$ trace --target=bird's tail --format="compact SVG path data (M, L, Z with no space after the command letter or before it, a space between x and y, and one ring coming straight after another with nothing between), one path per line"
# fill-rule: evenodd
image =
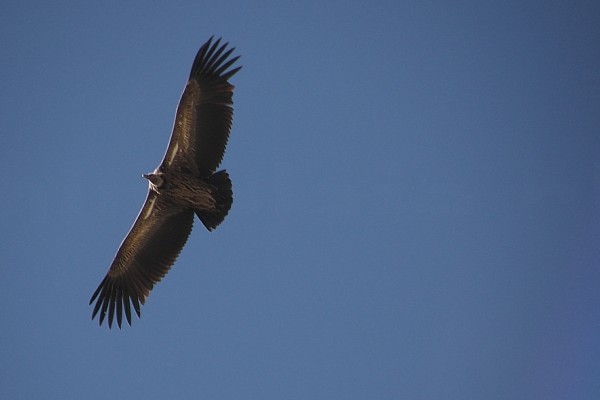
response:
M217 227L224 219L227 215L231 207L233 200L232 184L228 174L224 169L215 173L208 179L208 183L216 189L213 193L213 195L215 202L215 209L210 211L202 210L194 210L197 216L208 230L211 231Z

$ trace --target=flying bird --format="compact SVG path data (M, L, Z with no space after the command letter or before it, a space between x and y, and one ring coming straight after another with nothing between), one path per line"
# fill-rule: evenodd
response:
M221 45L221 38L214 41L212 36L199 50L194 60L188 80L177 108L174 124L167 150L161 163L153 172L141 175L149 182L148 193L144 204L129 232L121 244L106 275L91 297L89 304L95 303L92 314L92 320L99 314L99 326L107 316L109 329L116 315L116 323L120 329L124 317L131 326L132 308L139 318L140 310L151 290L166 274L173 265L191 233L195 214L209 231L215 229L226 217L233 201L231 180L225 170L216 171L222 160L228 140L233 118L232 99L234 88L228 80L240 70L242 66L232 67L240 56L231 57L235 48L228 48L228 43Z

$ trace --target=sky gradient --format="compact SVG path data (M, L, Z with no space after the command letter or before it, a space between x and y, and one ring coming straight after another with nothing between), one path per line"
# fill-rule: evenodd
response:
M0 399L41 398L378 399L600 399L600 129L600 6L593 2L388 1L361 5L350 2L175 2L162 6L145 3L8 2L0 6L1 72L0 112L2 124L0 227L2 329L0 333ZM234 184L234 206L223 224L210 234L198 223L170 274L156 286L132 327L109 330L92 321L88 302L145 199L148 183L139 176L156 168L167 146L176 107L198 47L213 34L233 44L244 68L234 78L234 124L224 162Z

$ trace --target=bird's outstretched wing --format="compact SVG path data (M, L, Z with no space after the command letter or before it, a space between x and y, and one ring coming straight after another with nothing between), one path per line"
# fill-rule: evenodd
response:
M107 274L91 297L89 304L96 302L92 316L92 320L99 313L99 324L101 325L107 315L109 328L111 327L116 313L117 326L121 327L124 312L127 321L131 326L131 305L139 318L140 309L155 284L163 278L174 263L184 245L192 229L194 214L192 209L184 209L167 204L153 191L149 190L147 198L135 222L126 237L123 241Z
M234 48L227 49L228 43L220 45L221 38L212 43L212 37L201 46L195 58L188 81L179 103L171 136L161 167L167 169L175 162L181 165L187 165L192 171L206 177L214 172L222 160L229 136L233 117L232 98L234 87L227 80L240 70L241 66L231 69L232 65L238 60L239 56L230 58Z

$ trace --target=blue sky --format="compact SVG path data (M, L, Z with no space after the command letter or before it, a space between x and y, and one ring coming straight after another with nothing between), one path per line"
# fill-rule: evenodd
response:
M11 1L0 5L0 34L2 38L0 110L2 125L0 227L2 329L0 333L0 398L8 398L401 399L600 399L600 72L600 7L594 2L448 2L444 1L374 2L172 2L168 4ZM235 77L235 121L224 163L233 180L235 201L227 220L211 234L198 223L174 268L154 290L132 327L109 330L90 320L89 300L146 197L147 183L139 176L156 168L166 148L176 106L198 47L213 33L235 46L245 68Z

